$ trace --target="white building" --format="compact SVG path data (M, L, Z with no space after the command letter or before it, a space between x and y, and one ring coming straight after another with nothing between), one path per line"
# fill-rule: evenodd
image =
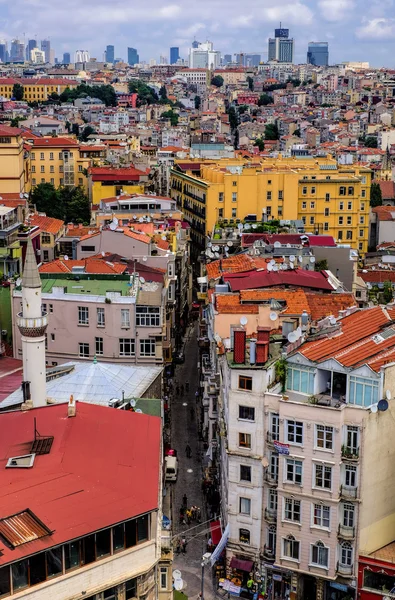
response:
M45 59L45 52L36 47L37 48L33 48L30 52L30 61L36 64L42 64L46 62Z
M213 70L219 67L221 63L221 52L213 50L213 42L208 41L199 44L197 48L193 47L189 49L189 68L207 68Z
M75 52L74 61L76 63L82 63L89 62L90 60L90 53L86 50L78 50Z

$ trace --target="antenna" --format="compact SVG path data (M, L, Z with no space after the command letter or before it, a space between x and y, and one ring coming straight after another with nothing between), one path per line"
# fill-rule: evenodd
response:
M273 321L277 320L277 313L273 312L271 312L269 316L270 320Z
M240 319L241 326L242 324L243 326L247 324L248 322L248 320L246 316L242 316Z
M385 394L387 400L391 400L391 391L389 390L387 390Z
M372 405L371 404L370 411L370 412L374 414L378 412L378 407L377 403Z

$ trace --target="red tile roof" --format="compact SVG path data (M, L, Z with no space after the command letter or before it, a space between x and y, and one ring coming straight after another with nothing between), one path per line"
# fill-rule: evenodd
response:
M395 199L395 182L391 181L390 181L379 180L375 182L378 183L381 189L383 199Z
M75 267L84 267L84 272L88 274L122 274L127 270L127 266L119 263L113 263L106 261L104 257L90 257L82 260L65 260L60 259L52 261L51 262L42 264L39 268L40 273L71 273L74 266Z
M70 138L54 137L46 137L44 138L34 138L32 140L34 148L53 147L68 147L72 146L73 147L78 146L78 142L75 140Z
M17 137L15 136L21 135L23 130L19 128L15 127L11 127L3 125L1 125L0 128L0 136ZM1 80L0 83L1 85Z
M0 566L159 508L158 507L159 468L161 423L159 418L137 413L114 410L86 403L76 402L76 417L67 418L67 405L59 404L23 412L17 411L0 414L0 519L28 509L53 533L18 546L12 550L5 543L0 541ZM41 435L55 436L49 455L36 455L32 469L5 469L8 459L29 452L33 438L35 425Z
M93 181L108 181L112 180L121 181L126 181L130 180L135 181L139 181L141 177L149 174L150 169L142 170L135 169L134 167L123 168L101 167L91 167L89 170Z
M256 288L274 287L283 286L304 287L319 290L334 291L334 289L323 272L315 272L298 269L291 271L282 271L276 272L260 271L229 274L223 277L224 281L229 283L232 291L237 291Z
M41 231L51 233L57 235L64 225L64 222L65 221L49 217L36 215L29 216L30 225L39 227Z
M366 273L362 271L359 271L358 274L365 282L374 283L383 283L387 281L394 283L395 281L395 271L385 270L379 270L371 270Z

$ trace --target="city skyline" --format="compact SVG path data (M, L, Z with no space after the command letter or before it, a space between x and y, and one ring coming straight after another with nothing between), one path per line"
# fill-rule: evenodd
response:
M331 50L331 64L349 60L369 61L372 66L393 66L392 56L394 47L395 19L388 17L394 7L394 0L368 2L364 0L297 0L293 3L285 2L273 7L267 1L247 0L243 7L243 13L238 15L236 0L203 0L198 7L185 11L180 3L163 4L156 0L148 7L126 7L118 0L114 0L110 7L102 0L95 2L88 0L81 5L77 0L73 0L66 6L57 2L49 12L42 0L38 0L31 6L21 0L17 0L11 5L2 5L3 28L0 32L0 38L10 40L16 36L23 40L24 31L26 44L29 39L49 39L57 57L61 58L64 52L74 52L76 48L87 48L91 55L100 59L103 54L103 46L115 44L117 55L126 59L127 48L132 46L138 49L141 59L145 61L168 54L171 46L180 47L180 57L186 58L188 49L194 37L202 41L209 39L222 54L260 52L263 60L267 60L267 44L275 26L281 21L295 41L295 63L305 63L308 43L313 40L330 42ZM102 33L99 39L96 34L97 26ZM224 20L224 14L232 15ZM105 24L105 40L102 34ZM155 31L154 37L149 31Z

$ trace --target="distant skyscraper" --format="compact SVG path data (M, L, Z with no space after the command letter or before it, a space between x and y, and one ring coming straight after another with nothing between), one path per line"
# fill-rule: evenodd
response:
M133 48L128 48L128 64L132 66L139 63L139 56L137 50Z
M29 39L26 49L26 58L29 62L31 58L31 51L35 48L37 47L37 40L33 39L31 39L30 41Z
M105 61L108 63L114 64L115 52L114 46L112 45L107 45L105 53Z
M82 63L89 62L90 60L90 55L88 51L84 50L77 50L75 53L74 62L77 63Z
M228 54L225 54L223 58L223 64L226 65L232 62L232 55Z
M197 49L199 46L200 44L201 43L196 40L195 39L192 43L192 48Z
M18 39L13 39L11 42L10 62L24 62L25 58L25 52L24 43L22 42Z
M63 58L62 63L65 64L70 64L71 62L71 57L70 53L67 52L63 54Z
M51 45L49 40L42 40L41 43L41 49L45 54L45 61L46 63L50 63L51 61Z
M293 63L294 51L294 40L291 38L289 38L289 29L285 29L280 27L281 28L275 29L275 38L269 38L268 45L268 60L271 61L275 60L279 62Z
M0 62L5 63L9 60L8 59L7 44L5 40L0 40Z
M170 50L170 64L176 64L179 58L179 48L177 47L171 47Z
M197 47L193 45L189 50L189 68L204 68L213 69L217 68L220 64L221 60L221 52L213 50L213 44L210 40L203 43L199 43Z
M318 66L328 66L329 62L329 55L328 42L310 42L308 46L307 59L307 63Z

